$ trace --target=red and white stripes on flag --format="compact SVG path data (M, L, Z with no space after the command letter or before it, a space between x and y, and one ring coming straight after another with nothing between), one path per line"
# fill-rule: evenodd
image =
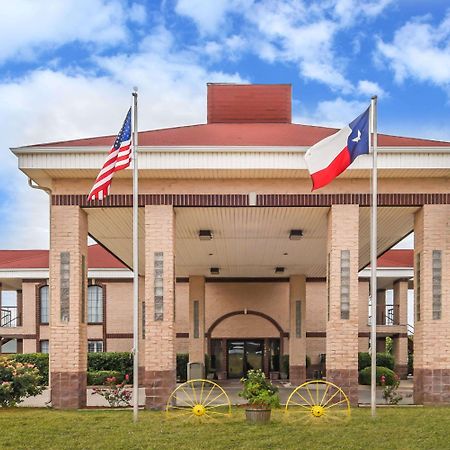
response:
M131 165L131 149L132 145L131 136L131 109L130 107L122 127L112 147L104 164L97 177L88 197L88 201L95 199L102 200L109 194L113 175L117 171L125 169Z

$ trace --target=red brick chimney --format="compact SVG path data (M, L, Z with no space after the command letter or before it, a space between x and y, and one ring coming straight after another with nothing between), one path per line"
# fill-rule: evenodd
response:
M262 84L249 85L208 83L207 100L207 123L291 123L291 84L276 84L272 85Z

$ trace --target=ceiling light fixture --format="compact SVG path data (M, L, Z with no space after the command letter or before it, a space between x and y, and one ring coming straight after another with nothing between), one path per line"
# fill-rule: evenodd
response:
M299 229L292 229L290 230L289 239L292 240L300 240L303 236L303 230Z
M204 230L199 230L198 235L199 239L202 240L210 240L213 238L213 234L211 230L203 229Z
M216 267L211 267L210 270L211 275L219 275L220 273L220 268Z
M276 275L278 273L284 273L285 269L284 267L276 267L275 270Z

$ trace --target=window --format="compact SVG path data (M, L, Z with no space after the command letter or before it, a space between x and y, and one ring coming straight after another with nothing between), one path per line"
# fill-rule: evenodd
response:
M88 323L103 323L103 287L96 285L88 286Z
M49 287L50 286L46 285L39 288L39 292L40 312L40 323L43 324L48 324L49 322Z
M91 353L99 352L103 352L103 341L101 340L92 340L88 341L88 352Z
M41 340L40 343L40 352L43 353L48 354L49 352L49 341L47 340Z
M350 313L350 250L341 250L341 285L340 289L341 303L340 305L341 309L341 319L349 319Z
M441 250L433 250L432 255L432 316L433 320L437 320L441 319L441 289L442 269Z

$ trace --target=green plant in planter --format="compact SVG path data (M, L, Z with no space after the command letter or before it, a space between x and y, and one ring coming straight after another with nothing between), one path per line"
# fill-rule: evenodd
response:
M249 370L246 376L241 379L243 385L243 389L239 394L239 396L247 400L249 405L254 408L263 409L268 409L280 406L280 400L277 387L272 384L271 381L266 378L264 373L259 369L254 370Z

